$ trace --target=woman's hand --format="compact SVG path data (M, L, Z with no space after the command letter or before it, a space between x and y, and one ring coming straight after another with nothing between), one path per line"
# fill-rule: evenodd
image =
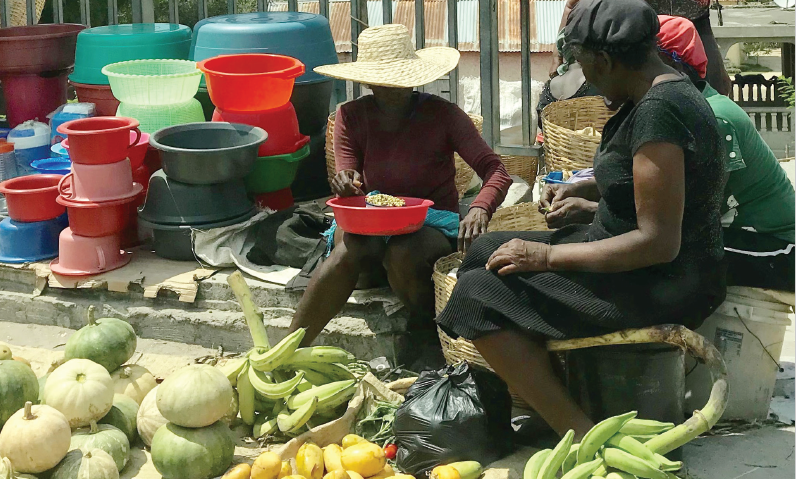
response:
M364 192L361 188L363 184L361 174L355 170L341 170L336 174L331 183L331 187L332 193L339 197L364 196Z
M489 220L489 216L486 210L478 207L472 207L469 211L466 217L462 221L459 227L458 244L458 250L465 254L471 243L481 235L487 232Z
M500 276L521 272L548 271L548 259L552 247L546 244L513 239L500 247L492 254L487 263L486 269L490 271L496 271Z
M593 178L588 180L582 181L575 183L546 183L541 195L539 205L539 212L547 214L550 210L552 205L567 198L582 198L589 201L598 202L601 197L595 180Z
M581 198L574 197L570 197L562 200L553 202L545 216L545 219L549 228L556 229L573 224L589 224L592 222L597 210L598 203Z

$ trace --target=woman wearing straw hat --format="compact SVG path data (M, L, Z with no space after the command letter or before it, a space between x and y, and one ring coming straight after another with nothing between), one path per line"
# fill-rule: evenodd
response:
M392 289L410 312L414 322L410 327L426 328L429 336L436 337L433 321L434 297L431 278L434 261L458 249L465 251L473 239L486 232L488 221L507 193L511 180L500 159L483 140L468 115L454 104L436 96L414 92L414 88L433 82L454 69L459 61L459 52L453 48L437 47L414 51L408 30L402 25L384 25L365 29L358 39L358 57L356 62L317 67L314 71L333 78L357 82L369 86L373 93L343 105L338 109L334 133L336 175L332 182L333 193L339 196L361 195L375 191L396 196L418 197L435 201L424 227L414 234L386 238L351 235L335 228L328 232L329 256L315 272L297 309L291 328L307 327L304 344L310 344L334 315L340 311L356 286L360 273L367 272L371 265L383 265ZM458 153L475 171L483 181L483 187L460 225L458 195L455 183L454 153Z
M458 271L458 281L445 310L437 317L441 328L470 340L498 374L561 435L571 428L582 437L593 425L554 373L544 340L594 336L625 329L672 323L697 328L725 299L720 206L725 176L718 126L709 104L687 79L662 61L655 46L660 23L654 10L643 0L581 0L570 15L565 34L586 78L613 104L623 105L604 127L602 142L594 158L594 179L575 183L579 196L599 202L592 225L573 225L554 232L490 233L475 241Z

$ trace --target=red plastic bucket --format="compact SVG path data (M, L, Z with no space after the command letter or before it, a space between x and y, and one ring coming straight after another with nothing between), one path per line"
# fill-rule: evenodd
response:
M67 122L58 127L57 131L68 136L70 151L70 158L73 163L95 165L117 163L128 157L130 149L139 143L141 134L138 120L122 117L106 117L81 118ZM130 130L136 133L136 138L131 139Z
M66 207L69 220L69 225L74 234L87 237L99 237L120 234L130 225L131 204L139 197L137 195L129 198L111 202L93 203L84 203L71 201L61 197L57 198L58 203Z
M67 102L67 82L68 70L63 70L52 74L42 75L34 74L7 75L0 78L6 103L6 115L11 128L16 126L28 120L37 119L43 122L47 122L46 116Z
M265 54L237 54L235 55L222 55L198 62L197 67L204 73L209 95L214 105L225 112L256 112L281 107L289 102L296 78L304 74L305 65L297 59L283 55Z
M259 146L258 157L274 156L293 153L304 147L309 141L309 137L300 133L298 120L294 106L289 102L283 106L271 110L243 113L222 111L216 107L211 121L235 123L259 127L268 132L268 139Z
M22 222L34 222L51 220L65 213L65 207L55 202L58 195L58 185L63 176L50 174L48 175L32 175L13 178L0 183L0 194L4 195L7 203L8 215L12 220Z
M149 144L150 134L141 132L139 138L137 131L130 131L130 141L134 142L138 137L138 141L128 150L128 157L131 163L131 168L135 170L139 169L143 164L149 148ZM62 140L61 145L68 151L69 149L69 138Z
M254 198L256 204L258 208L263 209L267 208L276 211L286 210L294 205L294 199L290 188L286 188L281 190L273 192L256 195Z
M76 92L79 102L94 103L96 107L96 114L99 116L115 116L117 112L120 102L113 95L109 85L94 85L71 82Z
M434 203L429 200L407 197L399 197L406 201L406 206L400 207L367 208L364 195L355 197L335 198L327 201L327 205L332 207L337 224L343 231L353 234L372 236L389 236L413 233L421 229L424 223L428 210Z

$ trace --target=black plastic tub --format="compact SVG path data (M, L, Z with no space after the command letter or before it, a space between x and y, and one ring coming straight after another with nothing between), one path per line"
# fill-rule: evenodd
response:
M295 201L307 201L325 197L330 195L331 191L327 176L325 149L326 127L310 136L310 154L300 164L294 181L291 186L292 193Z
M220 183L243 178L251 171L258 154L259 145L267 140L267 133L260 128L247 125L219 122L190 123L164 128L152 134L150 140L150 145L159 150L163 170L169 178L185 183L202 185Z

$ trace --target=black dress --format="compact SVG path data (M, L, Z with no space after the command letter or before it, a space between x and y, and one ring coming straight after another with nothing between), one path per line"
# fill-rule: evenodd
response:
M593 224L589 226L571 226L555 232L490 233L474 242L458 273L458 282L447 306L438 317L438 324L449 332L471 340L507 328L553 338L587 337L622 329L674 323L696 328L724 300L725 288L719 207L725 180L720 141L715 118L709 105L686 78L656 84L637 105L627 104L607 123L594 163L597 185L602 196ZM498 247L514 238L552 244L595 241L626 233L637 229L632 170L633 156L640 147L648 142L665 142L680 146L684 152L685 176L685 205L680 253L673 262L622 273L548 272L515 274L502 277L484 268L488 258Z

